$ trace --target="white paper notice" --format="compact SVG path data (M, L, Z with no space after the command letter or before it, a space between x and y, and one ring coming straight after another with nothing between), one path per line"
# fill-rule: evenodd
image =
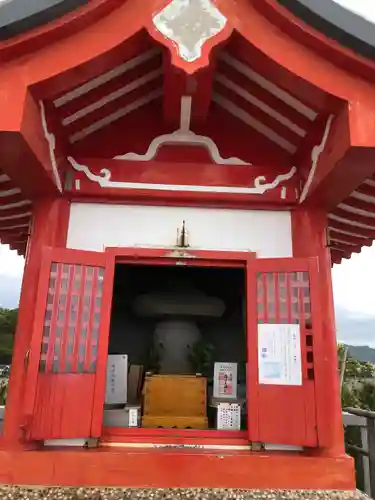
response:
M138 409L136 408L130 408L129 411L129 427L138 427Z
M259 384L278 385L287 385L298 386L302 385L301 343L300 338L300 327L296 324L258 324L258 350Z
M127 386L128 364L128 359L127 355L109 355L107 365L106 387L105 404L125 404L127 401Z

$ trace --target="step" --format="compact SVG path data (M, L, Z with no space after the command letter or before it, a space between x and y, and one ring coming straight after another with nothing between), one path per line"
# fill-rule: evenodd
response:
M124 499L149 500L237 500L285 500L368 500L368 497L361 492L355 491L277 490L248 490L226 489L159 489L139 488L129 489L107 488L52 488L31 486L29 487L0 487L0 498L30 500L35 499L84 500L120 500Z

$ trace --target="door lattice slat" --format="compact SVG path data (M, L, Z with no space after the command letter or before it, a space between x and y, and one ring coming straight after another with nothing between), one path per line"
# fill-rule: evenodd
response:
M96 369L103 286L104 268L96 266L91 266L56 263L51 263L50 275L44 324L44 332L42 341L39 371L45 373L94 373Z

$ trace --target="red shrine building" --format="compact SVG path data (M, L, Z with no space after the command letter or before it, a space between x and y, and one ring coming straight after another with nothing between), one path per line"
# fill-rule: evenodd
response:
M42 12L31 2L10 1L0 6L0 240L26 258L4 427L0 443L0 482L8 484L29 484L322 489L354 489L354 462L345 455L337 370L336 341L330 268L372 244L375 234L375 43L364 19L327 0L337 16L308 0L136 0L46 1Z

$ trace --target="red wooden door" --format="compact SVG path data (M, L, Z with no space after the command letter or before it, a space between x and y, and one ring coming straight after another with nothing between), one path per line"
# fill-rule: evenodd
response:
M104 398L111 300L113 283L113 263L105 253L81 251L65 249L45 249L41 267L37 301L28 361L25 400L25 423L28 439L36 440L100 437Z
M248 262L247 273L248 301L248 391L249 400L248 417L249 436L251 441L271 444L313 447L317 445L317 423L315 397L315 357L321 343L321 321L319 309L319 292L317 259L253 259Z

